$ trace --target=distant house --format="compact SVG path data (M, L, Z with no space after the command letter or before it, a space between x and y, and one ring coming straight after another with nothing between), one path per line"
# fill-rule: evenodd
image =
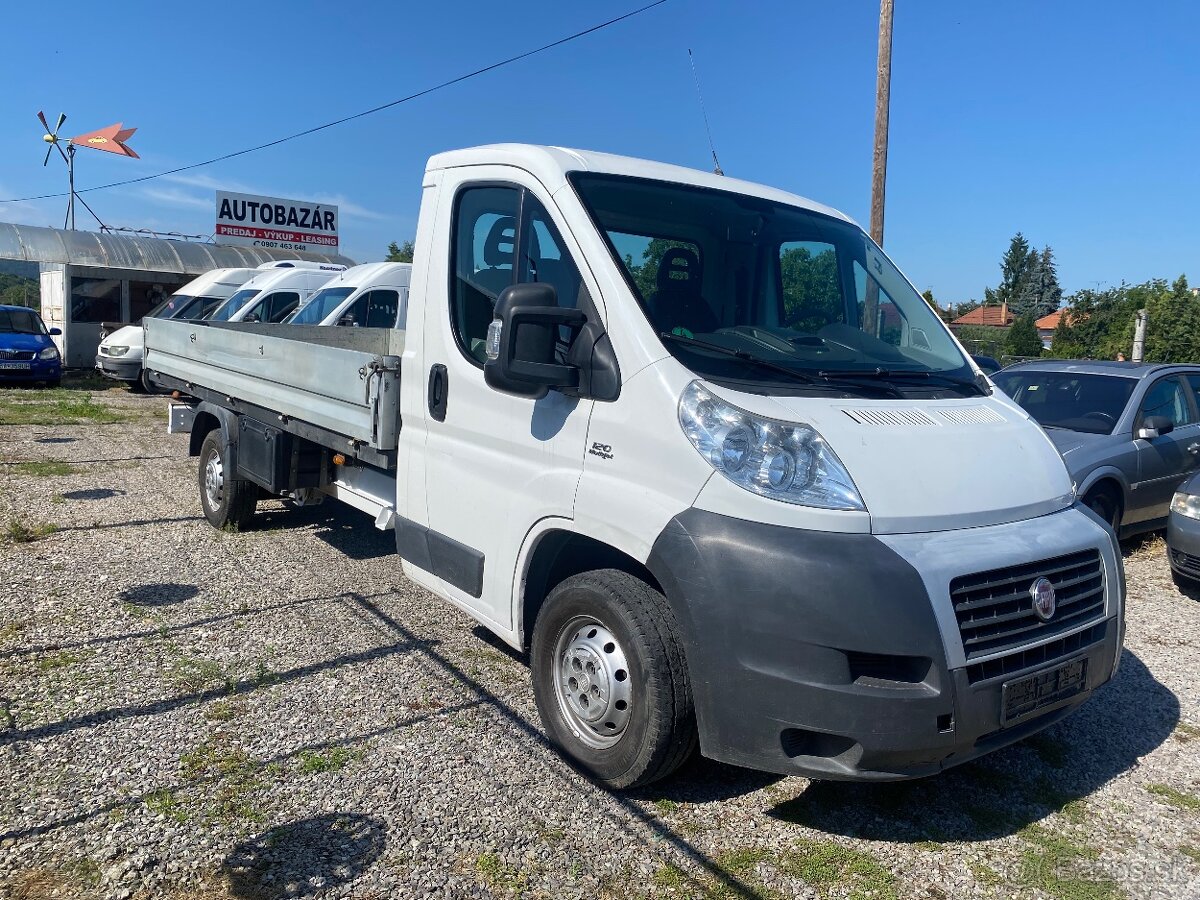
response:
M1007 302L999 306L981 306L953 320L950 326L976 326L1000 328L1006 328L1012 325L1015 317L1008 309Z
M1035 323L1039 336L1045 349L1050 349L1054 333L1062 317L1068 313L1068 309L1061 309L1040 318Z

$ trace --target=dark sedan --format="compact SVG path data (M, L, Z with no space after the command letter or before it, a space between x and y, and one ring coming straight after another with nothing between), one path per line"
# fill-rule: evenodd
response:
M1084 502L1123 536L1164 527L1175 490L1200 464L1200 366L1049 360L1017 364L991 376L994 383L1042 425L1062 456Z

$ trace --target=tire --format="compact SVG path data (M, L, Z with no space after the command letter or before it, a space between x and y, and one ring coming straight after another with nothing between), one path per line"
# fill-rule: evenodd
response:
M140 394L149 392L144 381L145 370L143 368L134 380L127 382L130 393Z
M157 393L158 389L150 382L148 370L142 369L138 378L137 383L140 387L140 391L149 394Z
M1120 498L1114 490L1108 487L1098 487L1092 489L1083 499L1084 504L1106 522L1119 536L1123 509Z
M547 736L569 759L607 787L617 789L640 787L670 775L691 756L697 745L696 720L686 663L674 618L665 597L629 573L608 569L571 576L553 589L540 609L534 628L530 660L535 698Z
M51 389L56 389L61 387L61 377L53 379L45 381L46 388Z
M198 481L201 504L207 520L216 528L237 530L245 526L255 513L258 495L257 485L250 482L232 477L225 453L225 444L220 429L214 429L204 438L199 458Z

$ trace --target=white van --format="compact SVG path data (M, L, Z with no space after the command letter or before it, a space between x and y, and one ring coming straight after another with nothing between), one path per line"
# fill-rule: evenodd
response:
M260 273L243 284L241 288L207 317L211 321L279 323L293 312L334 275L345 270L345 266L327 267L319 269L297 268L280 269Z
M412 264L383 262L355 266L332 278L285 321L291 324L308 325L336 325L366 327L404 328L412 269Z
M247 281L260 273L258 268L220 268L204 273L186 284L147 314L144 318L189 319L203 319L231 296ZM97 349L96 367L104 376L129 383L132 390L141 391L150 388L143 378L144 334L141 322L121 327L104 338Z

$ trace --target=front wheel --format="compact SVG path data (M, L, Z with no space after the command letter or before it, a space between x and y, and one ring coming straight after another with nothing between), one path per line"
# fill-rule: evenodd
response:
M1084 498L1083 503L1108 524L1119 536L1122 514L1121 502L1115 491L1106 487L1092 489Z
M539 611L532 638L531 665L534 692L541 719L549 738L572 760L606 786L617 789L642 786L670 775L693 753L697 740L695 716L685 659L674 619L665 597L634 576L615 570L601 570L573 576L554 588Z
M254 514L258 495L257 485L241 479L237 479L231 470L221 430L210 431L203 442L199 458L198 478L201 502L206 518L216 528L230 528L236 530L246 525Z

